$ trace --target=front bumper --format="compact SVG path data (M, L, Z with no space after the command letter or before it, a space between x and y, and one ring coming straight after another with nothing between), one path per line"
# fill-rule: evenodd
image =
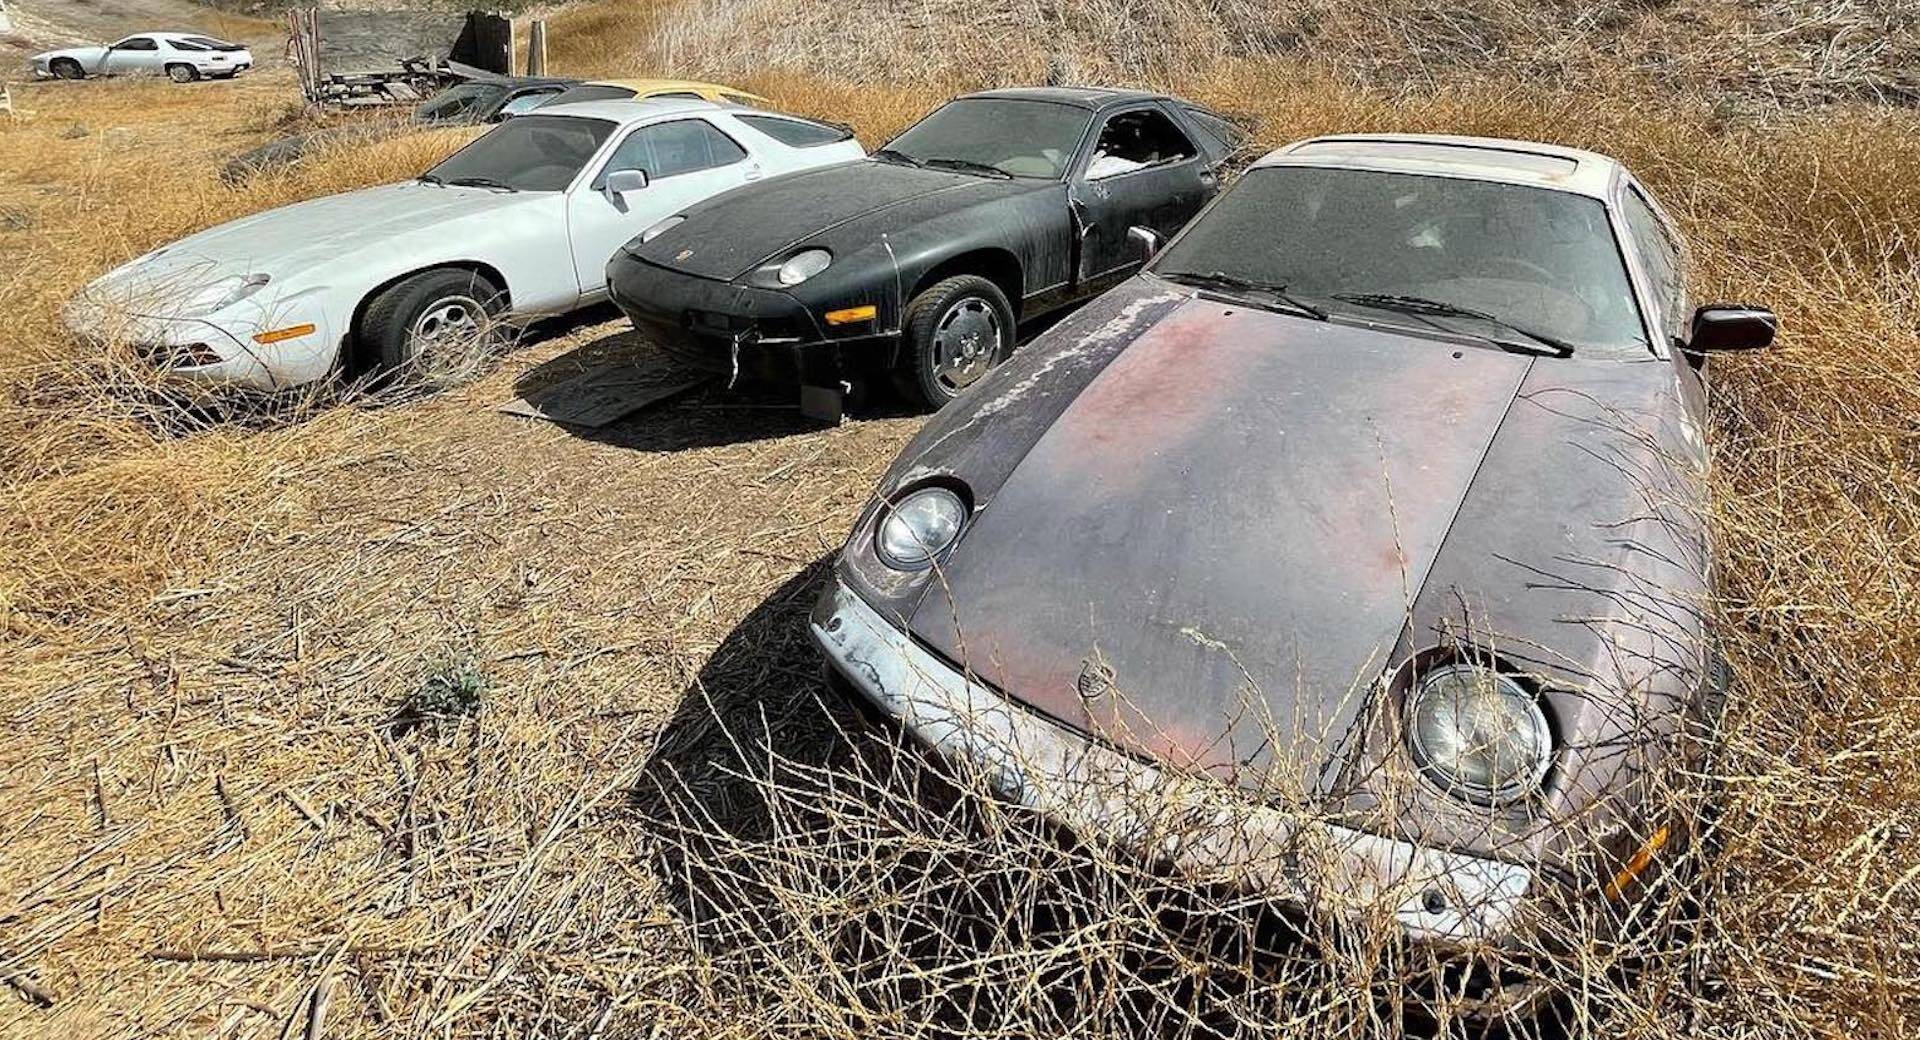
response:
M329 372L336 358L326 320L317 314L304 318L275 316L272 327L287 327L304 322L315 326L309 334L269 345L254 344L250 337L262 327L254 322L120 314L110 308L78 300L66 312L67 325L78 336L94 343L123 347L168 379L205 387L237 387L261 391L281 390L311 382Z
M1530 868L1388 839L1256 803L1214 782L1168 773L1040 716L964 675L889 622L836 580L813 611L810 632L842 675L921 740L956 763L976 768L1000 795L1031 808L1078 834L1164 861L1185 876L1268 895L1301 910L1329 911L1355 919L1385 907L1408 937L1439 946L1501 945L1513 938L1535 878Z
M607 269L610 298L632 322L677 360L704 371L763 380L828 385L840 379L884 368L891 363L897 336L858 329L832 336L805 304L788 292L693 276L642 261L622 252L614 256Z

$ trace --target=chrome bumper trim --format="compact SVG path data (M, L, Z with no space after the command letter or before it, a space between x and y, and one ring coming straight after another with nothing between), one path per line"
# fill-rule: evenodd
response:
M926 743L957 763L972 765L1002 796L1036 810L1084 837L1097 837L1129 850L1159 856L1189 877L1272 894L1297 907L1357 914L1388 905L1409 937L1437 943L1497 942L1511 934L1534 877L1528 868L1399 841L1291 814L1238 796L1217 782L1171 775L1025 709L946 664L836 580L812 615L811 632L839 672Z

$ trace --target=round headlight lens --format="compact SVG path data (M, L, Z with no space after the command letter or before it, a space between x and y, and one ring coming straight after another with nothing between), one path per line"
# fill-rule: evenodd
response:
M1446 789L1474 801L1498 803L1512 800L1535 790L1547 772L1553 748L1548 720L1534 697L1512 679L1493 670L1470 664L1451 664L1423 675L1409 705L1408 738L1416 758L1433 779Z
M783 285L797 285L818 274L829 266L832 260L831 253L823 249L808 249L800 252L789 258L778 270L777 279Z
M883 563L898 570L916 570L928 566L956 541L966 518L966 506L958 495L945 488L931 487L912 492L889 508L876 533L876 551Z
M659 221L642 232L640 239L641 243L649 242L686 220L685 215L673 215Z
M249 274L242 276L229 276L204 285L186 295L173 309L173 317L198 317L219 312L251 296L270 282L270 276L263 274Z

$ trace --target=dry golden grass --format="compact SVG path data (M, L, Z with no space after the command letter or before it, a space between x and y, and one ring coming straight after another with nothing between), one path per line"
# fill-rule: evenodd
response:
M1311 60L1359 82L1381 81L1429 86L1472 74L1514 75L1535 86L1569 90L1624 70L1647 76L1667 89L1705 93L1734 108L1853 99L1911 103L1920 93L1920 15L1902 3L1802 0L1601 0L1579 4L1542 4L1532 0L1380 0L1362 5L1329 0L1036 0L998 4L961 0L794 2L790 0L642 0L571 8L560 16L553 54L564 67L596 72L652 70L748 77L768 71L874 84L984 85L1018 81L1185 83L1196 71L1239 59Z
M264 77L189 94L144 84L51 85L22 92L29 117L0 125L0 211L26 214L0 237L0 763L0 1033L55 1036L299 1034L317 1016L327 1035L932 1035L1115 1034L1149 1020L1171 1035L1395 1031L1368 992L1390 996L1404 953L1359 948L1254 971L1233 943L1258 934L1245 906L1208 905L1229 938L1210 952L1159 914L1184 894L927 779L925 799L906 785L921 767L816 706L817 659L800 632L819 568L914 420L874 418L825 432L721 394L701 395L586 438L490 413L514 386L635 345L617 325L577 325L513 357L468 389L396 405L362 402L226 421L181 421L59 329L59 304L95 273L168 238L269 204L413 173L451 142L417 137L337 156L237 192L218 187L213 159L265 138L284 117L290 82ZM1684 220L1698 251L1698 294L1776 306L1788 329L1776 351L1716 366L1714 508L1727 650L1738 677L1721 766L1729 826L1703 883L1720 895L1682 962L1595 994L1609 1036L1906 1036L1920 1013L1920 866L1910 809L1920 798L1920 565L1914 416L1920 413L1920 305L1911 244L1920 230L1920 118L1847 107L1746 126L1622 76L1589 93L1484 79L1409 93L1354 88L1343 73L1253 60L1216 62L1176 78L1183 93L1257 118L1263 145L1322 131L1380 128L1509 134L1600 148L1631 162ZM853 122L872 143L938 98L947 85L835 84L784 71L743 83L795 109ZM698 797L629 799L647 763L671 767ZM556 25L572 37L632 30L634 17L585 10Z

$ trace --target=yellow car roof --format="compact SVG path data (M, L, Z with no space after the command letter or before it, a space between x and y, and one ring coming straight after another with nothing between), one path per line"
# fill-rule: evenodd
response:
M765 98L733 87L697 81L670 79L607 79L590 81L594 84L623 87L634 90L637 99L671 93L694 93L707 100L742 99L755 102L766 102Z

